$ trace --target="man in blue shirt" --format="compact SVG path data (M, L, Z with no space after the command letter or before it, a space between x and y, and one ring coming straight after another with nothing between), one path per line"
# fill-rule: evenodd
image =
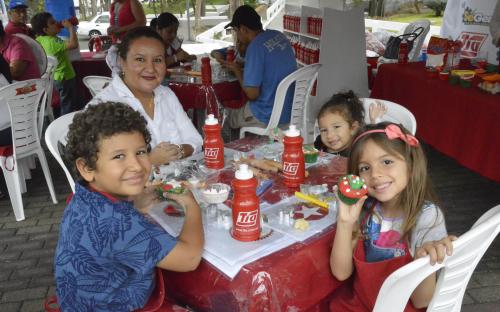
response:
M238 41L248 46L245 55L245 70L238 62L226 63L227 68L233 72L238 79L248 99L247 103L240 109L228 109L228 125L232 128L240 128L246 126L254 126L267 127L273 108L277 86L284 78L297 69L297 66L293 50L287 37L277 30L263 30L260 17L254 9L246 4L236 9L231 22L224 28L231 28L236 34ZM279 124L290 123L293 95L293 88L290 88L287 93Z

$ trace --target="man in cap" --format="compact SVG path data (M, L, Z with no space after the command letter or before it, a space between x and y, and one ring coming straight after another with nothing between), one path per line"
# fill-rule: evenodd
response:
M9 4L9 21L5 29L5 33L10 34L22 33L31 37L34 38L34 34L30 27L26 25L28 19L27 8L26 0L11 0Z
M293 50L287 37L279 31L273 30L264 30L259 16L253 8L247 5L243 5L236 9L231 21L225 28L230 28L235 32L238 41L247 46L245 57L244 71L241 63L235 62L230 63L226 62L225 66L236 75L249 101L240 109L228 109L228 115L227 122L230 128L236 129L246 126L255 126L266 127L271 116L278 84L291 73L296 70L297 66ZM290 88L287 93L279 124L286 124L290 122L293 96L293 88Z

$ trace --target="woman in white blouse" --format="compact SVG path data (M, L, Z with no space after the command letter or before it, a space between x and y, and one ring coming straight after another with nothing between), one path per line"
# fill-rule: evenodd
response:
M164 164L190 155L201 151L202 143L202 138L183 109L176 96L170 88L160 85L166 73L165 56L165 47L161 37L155 31L148 27L139 27L128 32L118 47L119 63L122 70L121 74L114 77L111 83L88 103L95 104L108 101L113 101L125 103L141 113L146 120L152 137L151 144L151 159L154 164Z

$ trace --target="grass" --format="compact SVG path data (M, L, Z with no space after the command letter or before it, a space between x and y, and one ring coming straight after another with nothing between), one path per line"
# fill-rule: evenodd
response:
M410 23L417 20L422 19L427 19L431 21L431 25L437 26L441 26L442 24L443 17L442 16L438 17L437 18L433 12L425 12L420 14L412 13L408 13L396 14L388 17L382 18L385 20L397 22Z

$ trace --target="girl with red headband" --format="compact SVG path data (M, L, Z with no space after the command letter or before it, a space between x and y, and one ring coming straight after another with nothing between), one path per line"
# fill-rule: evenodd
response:
M426 158L419 141L400 125L389 123L380 123L373 126L368 126L353 141L348 166L349 172L360 176L366 182L369 197L364 197L352 206L339 202L336 233L330 259L331 270L336 279L344 281L353 275L353 283L345 283L333 296L330 306L330 311L372 311L380 288L385 279L394 271L413 260L429 255L431 264L442 261L446 255L451 255L454 236L448 236L442 211L434 203L434 198L429 181ZM436 274L434 273L422 281L413 293L405 311L414 311L427 306L432 298L436 282Z

